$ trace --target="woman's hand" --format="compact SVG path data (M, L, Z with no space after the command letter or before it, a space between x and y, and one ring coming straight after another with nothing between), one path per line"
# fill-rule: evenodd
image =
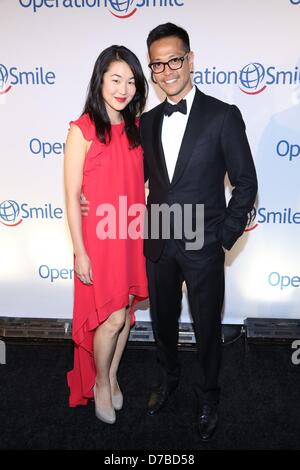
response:
M81 281L85 284L89 285L93 284L93 281L92 272L90 259L86 253L80 253L80 254L76 256L75 265L75 270L76 274Z

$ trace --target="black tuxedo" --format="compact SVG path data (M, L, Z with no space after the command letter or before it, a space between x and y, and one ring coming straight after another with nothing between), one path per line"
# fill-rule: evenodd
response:
M141 119L141 133L144 152L145 179L149 179L149 194L147 205L167 203L171 205L175 203L184 204L205 204L205 246L219 240L226 249L231 248L239 236L243 233L247 220L247 215L252 208L255 200L257 189L256 175L251 153L245 132L245 126L238 108L206 95L197 89L175 169L174 175L170 183L169 179L160 136L162 127L164 102L143 115ZM157 260L162 252L164 240L145 239L145 256L153 260ZM228 208L226 208L224 189L224 178L226 171L234 188Z
M167 379L176 381L178 377L178 367L176 350L178 335L178 319L180 314L182 294L182 281L186 281L191 312L201 359L201 370L203 374L202 389L216 398L218 388L217 381L220 359L221 331L221 313L224 289L224 254L222 246L229 250L245 229L248 213L252 209L257 191L257 182L255 169L245 131L245 126L238 108L206 95L197 89L188 120L171 183L169 179L161 139L164 103L143 114L140 123L141 136L144 153L145 180L149 179L149 194L147 202L148 214L148 227L151 227L151 204L204 204L204 245L202 249L186 252L184 236L181 240L144 239L144 252L147 259L151 312L160 361ZM227 208L225 199L224 180L226 172L234 189Z

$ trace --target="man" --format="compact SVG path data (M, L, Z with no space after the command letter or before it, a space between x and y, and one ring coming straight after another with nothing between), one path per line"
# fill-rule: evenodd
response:
M152 79L167 96L167 100L142 115L140 128L144 153L145 179L149 178L149 194L147 202L148 216L148 236L144 243L144 253L147 259L147 272L149 284L150 308L159 361L163 373L160 385L152 391L148 405L148 414L153 415L161 409L177 386L179 379L179 367L177 353L178 331L178 320L181 312L182 282L186 282L189 302L199 354L199 377L204 403L199 419L198 426L201 438L207 441L212 435L218 422L218 406L220 391L218 382L221 354L221 315L224 293L224 249L229 250L242 234L246 225L247 217L253 206L257 191L256 172L245 132L245 125L237 106L226 104L199 91L192 83L193 57L187 32L174 24L167 23L158 26L150 32L147 41ZM161 226L157 227L159 234L151 237L150 228L158 225L150 211L153 205L170 205L177 204L182 207L187 204L192 205L194 222L197 204L204 204L204 246L200 249L187 249L186 238L175 236L177 220L171 226L173 231L170 239L164 239ZM234 189L227 208L224 190L224 179L226 172Z

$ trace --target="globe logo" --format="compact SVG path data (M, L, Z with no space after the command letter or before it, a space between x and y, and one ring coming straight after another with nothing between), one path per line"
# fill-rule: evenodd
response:
M256 215L257 215L257 211L255 207L253 207L251 211L248 213L248 217L247 224L245 230L245 232L248 232L254 230L258 225L258 223L255 223Z
M18 225L22 220L23 219L18 220L19 214L20 214L20 210L19 206L16 201L10 200L5 200L7 201L3 201L0 205L0 221L5 225L11 226Z
M265 70L262 64L258 63L250 63L245 66L240 72L240 81L244 89L240 88L240 90L248 94L257 94L263 91L267 87L265 86L258 90L258 88L265 76Z
M3 64L0 64L0 91L2 91L8 79L8 72L6 68Z
M130 8L134 1L135 0L109 0L109 2L112 8L116 13L110 12L115 16L121 18L126 18L132 15L136 11L136 7L131 13L127 14Z

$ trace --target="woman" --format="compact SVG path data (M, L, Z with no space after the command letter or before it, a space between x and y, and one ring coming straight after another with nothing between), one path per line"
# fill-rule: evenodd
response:
M144 206L144 184L143 161L137 119L144 107L148 88L141 66L136 56L124 46L111 46L100 54L95 64L83 113L79 119L71 122L65 150L65 184L67 213L75 257L75 289L72 334L75 345L73 370L68 373L68 384L70 388L69 406L85 405L94 396L96 417L112 425L116 419L115 410L122 409L123 397L117 378L118 367L128 338L130 325L134 323L133 307L135 303L148 297L142 237L129 237L124 231L133 219L130 210L125 213L124 200L128 209L134 204ZM90 201L88 216L81 217L80 206L81 192Z

